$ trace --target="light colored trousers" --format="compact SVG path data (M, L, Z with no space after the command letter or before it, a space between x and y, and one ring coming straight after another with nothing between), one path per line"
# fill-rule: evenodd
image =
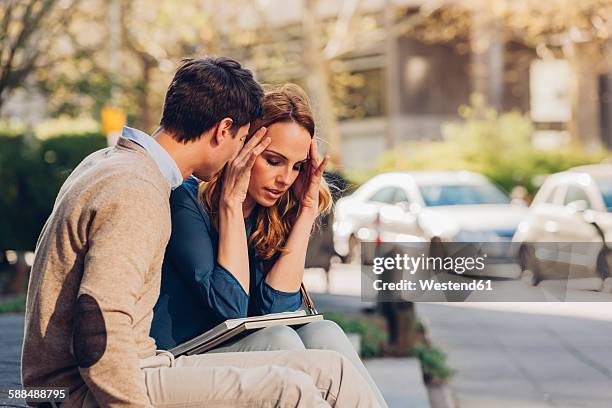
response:
M326 407L379 407L376 399L365 381L350 361L337 352L324 350L292 350L286 351L234 352L214 353L192 356L183 356L176 359L167 351L141 361L141 367L144 371L146 385L151 402L156 407L189 407L226 408L261 407L265 408L280 407L284 408L295 407L313 408Z
M379 406L383 408L387 407L383 397L377 386L344 332L334 321L322 320L309 323L296 329L286 326L274 326L262 329L248 335L238 340L209 351L208 354L215 353L280 350L297 350L316 349L336 351L348 359L358 371L368 384L370 389L375 396Z

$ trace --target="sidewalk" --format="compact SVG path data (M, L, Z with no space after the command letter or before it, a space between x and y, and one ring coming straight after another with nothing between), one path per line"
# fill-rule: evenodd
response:
M23 334L23 316L10 314L8 315L0 315L0 406L25 406L24 400L9 400L6 392L10 389L21 389L20 370L20 359Z
M559 303L498 303L420 303L416 305L418 315L429 328L432 341L447 353L449 365L456 371L449 385L459 408L612 408L612 304L603 302ZM339 266L332 270L331 278L333 295L313 294L314 301L321 310L331 310L347 313L357 313L369 304L361 301L357 289L360 277L358 267ZM304 278L316 286L323 274L313 269ZM342 283L346 284L347 291L342 291Z
M450 384L460 408L532 408L565 407L612 408L612 322L593 318L514 312L513 309L525 310L530 305L524 304L483 304L474 306L443 304L417 304L417 312L429 327L432 339L448 353L449 363L457 372ZM610 304L598 303L599 307L610 308ZM569 304L558 304L561 309ZM578 309L585 304L577 304ZM534 309L540 305L531 305ZM507 310L499 310L504 306Z

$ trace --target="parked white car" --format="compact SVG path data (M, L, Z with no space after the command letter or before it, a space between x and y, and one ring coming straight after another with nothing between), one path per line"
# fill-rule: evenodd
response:
M610 276L612 264L611 246L612 240L612 165L599 165L581 166L548 177L533 200L526 218L519 226L513 240L520 244L519 255L521 266L528 281L533 284L545 279L600 278L604 279Z
M510 241L518 225L525 217L527 208L524 204L512 203L508 196L500 190L481 174L463 171L448 172L435 171L431 172L403 172L380 174L365 183L351 195L343 198L336 203L334 229L334 244L336 252L348 261L358 261L360 242L380 239L385 242L428 241L438 237L441 241L482 242ZM512 276L521 274L517 267Z

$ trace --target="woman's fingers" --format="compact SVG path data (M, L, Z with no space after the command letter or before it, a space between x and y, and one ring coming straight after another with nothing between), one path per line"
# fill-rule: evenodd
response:
M262 140L262 142L257 145L251 152L250 156L248 158L244 168L244 171L250 171L257 157L268 147L271 142L271 138L270 137L266 137L266 138Z
M262 127L255 133L243 147L235 160L239 162L248 160L250 154L252 150L260 144L263 138L267 131L268 128Z
M321 163L319 165L314 171L312 175L310 180L311 182L311 186L315 186L315 184L317 189L320 184L320 182L326 166L328 162L329 158L330 157L326 155L323 159Z
M325 156L320 164L317 168L316 173L315 173L317 177L321 177L323 174L326 166L329 160L330 156L326 155Z
M311 168L316 169L318 165L317 145L317 141L316 137L313 137L310 146L310 158Z

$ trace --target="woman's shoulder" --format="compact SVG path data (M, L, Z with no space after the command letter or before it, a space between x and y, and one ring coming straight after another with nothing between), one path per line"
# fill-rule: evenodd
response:
M182 207L187 206L198 210L204 218L209 219L208 211L203 207L200 202L198 196L199 181L194 177L190 175L182 184L172 191L170 199L171 207L182 206Z
M175 190L183 190L191 195L196 198L197 198L199 186L200 183L198 179L193 176L189 176L188 178L183 181L183 183Z

